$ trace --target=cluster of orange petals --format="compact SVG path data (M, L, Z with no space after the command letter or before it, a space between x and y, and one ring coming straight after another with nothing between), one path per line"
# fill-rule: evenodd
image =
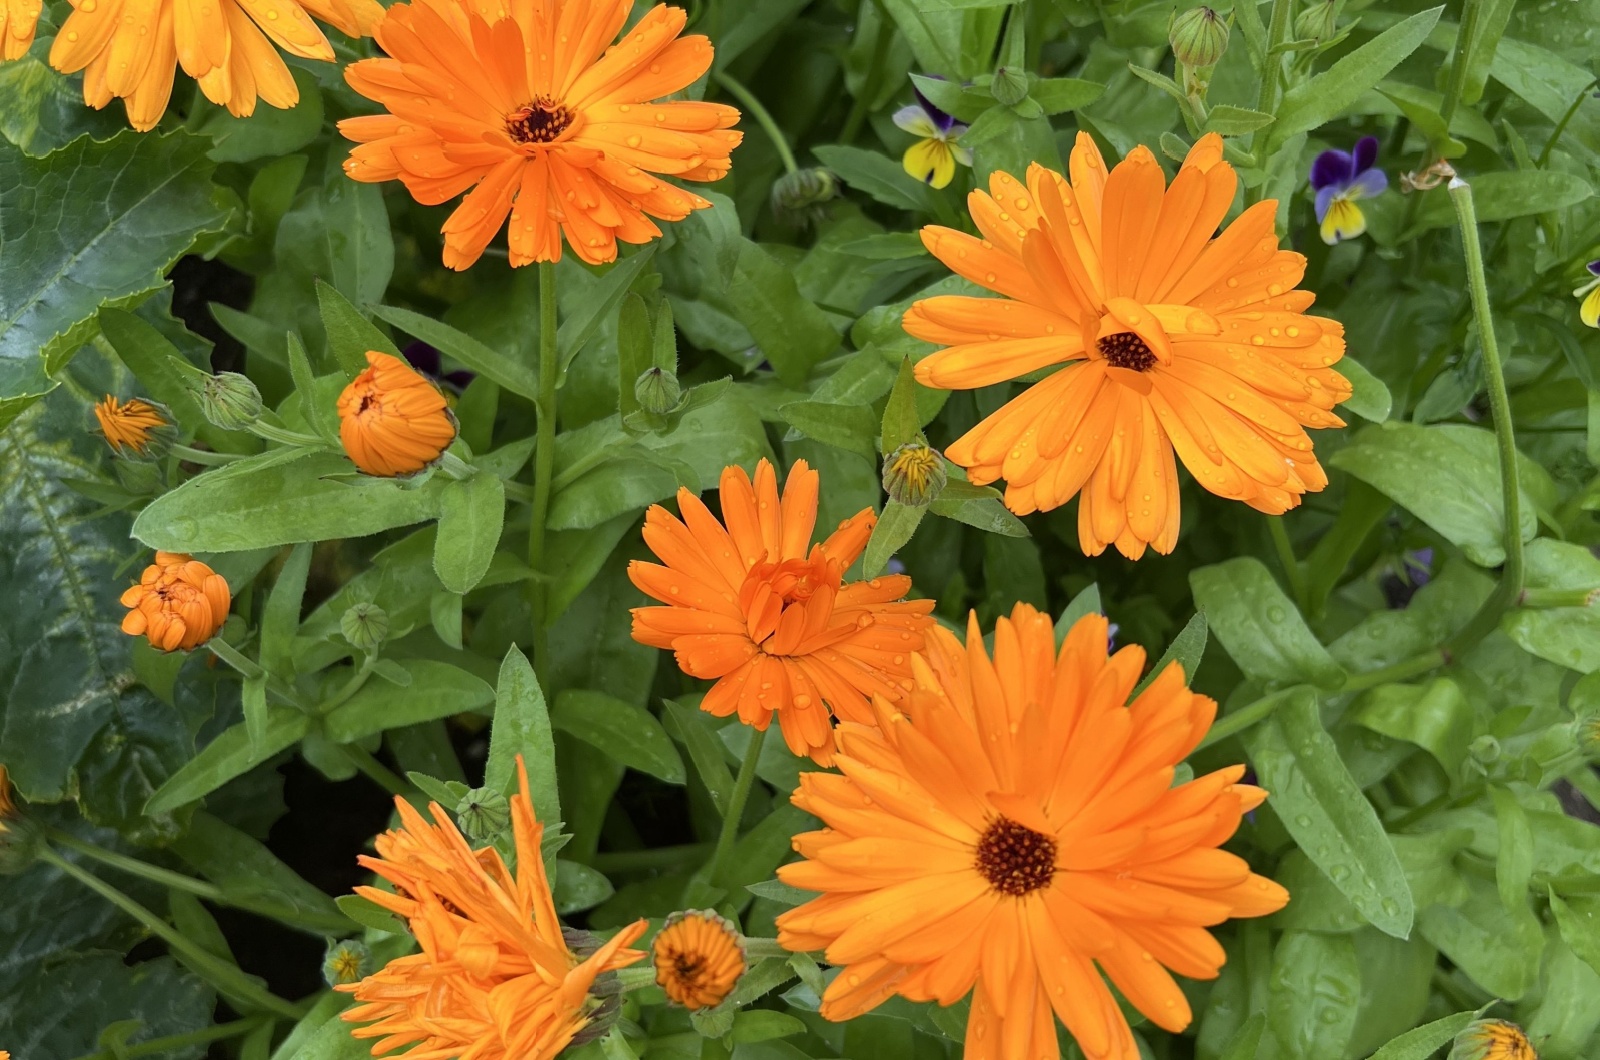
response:
M341 442L346 453L361 471L380 478L416 474L436 461L455 439L458 425L438 387L404 361L386 353L370 351L365 355L369 366L347 385L337 401Z
M615 259L618 241L643 244L662 234L651 218L679 220L710 203L651 174L666 174L680 180L713 181L725 176L742 134L731 130L740 115L732 106L693 101L654 102L693 83L710 68L714 50L705 36L679 37L687 18L681 7L657 5L613 46L634 5L630 0L417 0L392 7L374 34L388 56L348 66L345 77L359 93L382 104L390 113L344 120L340 132L358 143L344 169L353 179L366 182L401 180L418 202L436 206L472 189L444 226L446 266L463 270L476 261L509 218L509 256L512 266L560 259L563 235L576 254L591 264Z
M19 59L27 53L35 38L38 19L42 13L42 0L0 0L0 61L9 61ZM0 1052L0 1060L4 1060L5 1054Z
M1140 1052L1102 973L1154 1024L1175 1032L1190 1023L1190 1006L1168 970L1196 978L1215 978L1226 954L1206 929L1231 918L1267 915L1285 905L1288 893L1219 847L1267 793L1239 782L1245 767L1227 768L1174 787L1175 767L1197 746L1214 719L1216 703L1187 689L1181 666L1173 662L1129 703L1144 662L1143 650L1129 646L1108 658L1108 622L1097 614L1079 620L1058 652L1050 618L1022 603L995 628L993 660L973 619L965 647L942 627L929 633L929 649L915 660L916 688L898 707L876 699L877 724L843 723L839 730L838 774L804 772L794 803L823 820L825 829L796 836L795 847L807 859L778 869L782 881L822 896L779 917L780 942L794 951L825 950L828 962L844 967L824 994L822 1015L841 1021L868 1011L893 995L950 1005L973 989L965 1060L1054 1060L1059 1056L1052 1008L1090 1060L1137 1060Z
M178 65L197 82L207 98L241 117L253 113L258 97L274 107L291 108L299 101L298 88L277 48L303 58L332 61L336 53L312 15L351 36L366 36L384 12L377 0L73 0L74 9L57 34L49 56L52 66L65 73L84 71L84 101L101 109L115 98L123 98L131 125L141 131L153 128L167 109ZM39 6L36 0L0 0L0 14L10 7L11 19L0 21L0 28L8 28L5 59L21 55L12 43L31 37Z
M714 1007L730 994L747 968L741 935L731 923L713 911L692 910L671 915L652 941L651 951L657 983L672 1001L694 1011Z
M646 931L645 920L631 924L582 960L570 950L556 912L541 853L542 826L535 820L524 766L518 758L520 791L510 799L517 867L514 874L493 847L473 851L441 807L431 803L432 825L404 799L395 799L403 827L377 837L378 858L361 856L360 863L394 885L394 893L369 886L356 891L407 921L421 951L398 958L359 983L335 987L359 1002L343 1013L344 1020L364 1024L351 1032L357 1038L379 1038L372 1051L377 1056L415 1045L406 1055L423 1059L469 1057L473 1060L552 1060L588 1025L597 1002L589 994L599 976L640 961L646 954L626 947Z
M152 646L163 651L190 650L208 641L226 621L231 605L231 595L226 580L207 565L184 554L157 551L154 563L145 569L138 584L131 587L122 594L120 601L130 612L122 619L121 628L125 634L146 637Z
M1006 173L992 174L989 193L974 190L968 202L981 237L931 225L922 232L927 248L956 273L1004 297L939 296L916 302L903 323L911 335L946 347L917 364L917 380L938 389L965 389L992 385L1053 366L1063 366L988 417L946 450L976 484L1006 479L1006 505L1019 514L1052 509L1079 495L1079 537L1086 554L1099 554L1109 544L1135 559L1151 544L1162 554L1173 550L1179 528L1179 494L1173 450L1205 490L1279 515L1328 482L1304 428L1342 426L1331 410L1352 392L1349 383L1332 368L1345 351L1341 324L1305 314L1315 295L1296 288L1306 270L1303 255L1278 248L1273 200L1254 204L1213 239L1234 200L1237 180L1214 133L1194 145L1169 188L1152 152L1139 146L1109 173L1094 141L1081 132L1070 160L1070 178L1034 164L1025 185Z
M115 454L127 456L142 456L148 453L152 434L168 426L168 421L159 408L146 401L136 398L122 401L113 395L108 395L94 406L94 413L104 436Z
M691 676L716 681L701 706L718 717L737 713L742 722L764 731L776 714L788 748L825 766L832 760L833 734L829 710L842 719L871 723L870 695L896 700L911 686L912 654L922 649L934 601L904 601L912 582L902 574L846 583L842 576L865 548L877 519L869 508L843 522L826 541L813 546L820 476L803 461L794 463L780 499L775 469L762 459L753 480L739 466L726 467L720 481L721 523L690 490L678 491L679 519L657 504L646 515L643 538L663 564L632 561L628 575L639 589L664 605L633 609L633 638L645 644L674 651L680 667Z

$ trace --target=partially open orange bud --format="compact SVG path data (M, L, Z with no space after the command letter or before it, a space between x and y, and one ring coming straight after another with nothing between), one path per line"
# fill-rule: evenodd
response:
M369 366L340 395L337 408L341 419L340 438L346 453L363 473L380 477L397 477L419 472L437 460L457 436L457 423L438 387L399 358L371 350L366 355Z
M109 446L119 456L136 458L152 456L152 441L164 433L170 433L170 422L159 407L150 402L136 398L124 401L110 394L94 406L94 413Z
M184 554L157 551L154 563L145 569L138 584L123 593L120 603L131 609L121 624L122 631L133 636L144 635L153 647L165 651L190 650L203 644L219 630L227 618L231 604L231 595L226 580L205 564Z

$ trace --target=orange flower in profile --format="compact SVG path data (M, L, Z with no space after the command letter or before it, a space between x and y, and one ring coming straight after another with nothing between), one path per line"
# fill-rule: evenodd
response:
M1514 1022L1498 1019L1478 1019L1468 1025L1455 1039L1447 1060L1538 1060L1538 1055L1524 1030Z
M348 457L367 475L392 478L419 472L437 460L456 438L457 423L442 393L434 384L398 357L375 351L366 352L368 366L341 393L336 407L341 420L340 439Z
M223 626L231 606L231 596L226 580L207 565L187 555L157 551L154 563L145 569L139 583L123 593L119 601L130 610L120 625L125 634L146 637L152 646L163 651L190 650L205 643Z
M136 398L123 402L113 395L108 395L94 406L94 413L104 436L112 449L119 456L148 456L152 435L169 426L169 422L160 409L149 402Z
M663 565L631 561L628 576L641 591L666 605L633 608L633 637L644 644L673 650L685 674L717 682L704 697L701 708L720 717L737 712L742 722L764 731L776 714L789 749L826 766L832 759L833 736L828 709L842 719L871 722L870 695L897 699L911 684L911 655L922 648L934 600L904 601L912 581L902 574L845 584L843 574L866 547L877 518L869 508L843 522L825 542L812 546L820 478L802 459L793 465L780 501L774 467L763 458L753 481L739 466L726 467L719 482L723 524L686 488L677 493L682 521L657 504L648 510L642 536Z
M1206 928L1232 917L1263 916L1284 906L1288 893L1219 847L1267 793L1239 782L1245 767L1233 766L1174 787L1175 766L1196 747L1214 720L1216 703L1187 689L1181 665L1170 664L1129 704L1145 658L1136 646L1107 657L1108 625L1103 615L1087 615L1073 626L1058 654L1051 618L1022 603L996 624L992 661L974 616L964 646L942 627L931 631L927 653L916 658L916 687L899 708L875 699L877 725L841 724L836 773L804 772L793 803L822 819L825 829L796 836L795 847L806 859L779 868L782 881L822 895L778 917L779 942L795 951L825 950L828 961L845 967L824 993L822 1015L847 1021L895 995L950 1006L972 989L965 1060L1053 1060L1059 1056L1052 1008L1091 1060L1138 1060L1139 1050L1102 972L1129 1002L1160 1027L1177 1033L1190 1023L1190 1005L1169 972L1214 979L1226 957Z
M0 62L20 59L27 53L35 38L37 23L42 13L42 0L0 0ZM0 1060L7 1060L7 1054L0 1053Z
M1078 535L1085 554L1098 555L1111 542L1128 558L1174 549L1179 527L1179 494L1173 450L1204 489L1278 515L1328 483L1304 428L1344 425L1330 410L1352 393L1349 383L1330 367L1344 354L1342 325L1305 314L1315 295L1296 289L1306 269L1303 255L1278 249L1274 201L1256 203L1213 240L1233 201L1237 181L1217 134L1204 135L1192 148L1169 189L1152 152L1139 146L1109 174L1094 141L1080 132L1070 163L1071 181L1037 164L1029 168L1026 187L1005 172L992 174L989 193L973 191L968 204L982 238L935 226L923 229L923 242L946 266L1004 297L941 296L918 301L905 313L904 327L912 336L948 347L919 362L915 377L930 388L967 389L995 384L1052 366L1062 366L978 424L945 451L978 485L1006 479L1005 505L1020 514L1056 508L1079 495Z
M345 1020L368 1025L351 1030L355 1038L380 1038L371 1051L375 1057L414 1045L408 1056L481 1060L551 1060L597 1021L613 1016L619 1007L619 993L597 998L592 992L601 976L644 959L644 952L625 948L647 930L640 919L591 952L575 953L557 917L541 854L542 825L535 820L525 767L518 756L520 791L510 799L516 862L514 874L492 846L474 851L438 804L430 804L433 825L401 797L395 800L403 825L376 838L378 858L360 856L359 862L394 885L394 892L358 886L357 893L407 920L421 952L399 957L359 983L334 987L359 1002L341 1015Z
M730 922L713 911L692 910L671 915L651 944L657 983L672 1001L692 1010L715 1007L727 997L746 970L746 959L740 934Z
M165 112L173 89L176 66L197 80L206 97L238 117L253 114L258 97L276 108L291 108L299 101L299 90L277 48L302 58L334 61L334 50L311 14L351 36L367 35L384 10L376 0L84 0L77 2L55 38L49 63L64 74L84 71L84 101L99 110L115 98L123 98L130 123L140 132L153 128ZM0 0L4 4L37 8L37 0Z
M402 181L418 202L436 206L472 189L444 226L444 265L459 270L472 265L507 221L510 265L560 260L563 238L586 263L614 261L618 240L639 245L662 235L650 217L676 221L711 203L651 174L691 181L715 181L726 175L742 134L731 130L740 113L730 106L696 101L654 102L697 81L711 66L713 49L706 36L678 37L688 17L680 6L653 7L623 39L610 47L634 7L632 0L543 0L506 6L496 0L416 0L391 7L374 34L390 58L365 60L347 67L346 78L359 93L383 105L390 113L343 120L339 131L358 143L344 168L358 182Z

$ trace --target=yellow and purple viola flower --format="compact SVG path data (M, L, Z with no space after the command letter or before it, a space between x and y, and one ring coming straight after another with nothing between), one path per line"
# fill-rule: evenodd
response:
M954 178L956 163L971 167L972 157L970 150L959 143L959 138L969 128L940 109L914 88L918 101L895 112L893 120L898 127L921 138L908 149L903 158L903 165L908 174L936 189L941 189L949 185Z
M1321 237L1329 246L1359 236L1366 231L1366 218L1356 201L1376 196L1386 190L1388 183L1386 175L1375 167L1379 144L1376 138L1371 136L1359 139L1350 153L1332 148L1319 154L1313 163L1310 174L1310 184L1316 195L1315 202Z
M1580 318L1585 325L1594 328L1600 328L1600 259L1588 263L1586 267L1593 278L1587 284L1574 291L1574 296L1582 299L1580 306Z

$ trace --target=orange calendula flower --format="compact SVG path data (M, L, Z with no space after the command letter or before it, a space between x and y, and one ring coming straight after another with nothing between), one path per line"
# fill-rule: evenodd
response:
M1174 549L1179 526L1179 493L1173 450L1204 489L1277 515L1328 482L1304 428L1343 426L1332 410L1352 389L1332 367L1345 351L1341 324L1305 314L1315 295L1296 289L1306 268L1303 255L1278 249L1272 200L1255 204L1213 239L1234 198L1236 178L1216 134L1205 135L1192 148L1170 187L1150 150L1139 146L1109 174L1094 141L1080 132L1070 163L1071 178L1034 164L1024 185L1007 173L992 174L989 193L973 191L968 203L982 238L931 225L922 232L927 248L960 275L1003 296L1002 300L947 295L915 302L903 324L914 337L945 346L916 365L917 380L940 389L981 388L1052 366L1062 367L992 414L945 451L977 484L1006 479L1006 505L1019 514L1052 509L1079 495L1079 543L1092 556L1112 543L1129 558Z
M403 827L377 837L378 858L361 856L359 862L394 885L394 893L366 886L356 892L408 921L421 952L397 958L359 983L334 987L355 997L357 1004L342 1014L345 1020L366 1025L351 1031L356 1038L380 1038L371 1052L381 1055L416 1044L408 1055L447 1058L469 1055L474 1060L551 1060L601 1017L615 1013L620 998L612 992L607 1000L593 996L599 977L645 958L643 952L626 948L646 931L646 921L637 921L588 953L575 954L558 919L541 855L542 826L535 820L525 767L518 757L520 791L510 799L517 866L514 873L492 846L473 851L441 806L430 804L433 825L403 799L395 799Z
M311 15L351 36L365 36L384 10L377 0L74 0L74 9L55 37L49 63L64 74L84 71L84 101L98 109L122 97L131 125L142 132L153 128L165 112L173 89L176 66L197 80L206 97L238 117L253 114L258 98L277 108L292 108L299 100L298 88L278 50L303 58L334 61L335 51ZM0 4L29 4L34 0L0 0Z
M642 536L663 564L630 562L629 577L640 590L666 605L633 608L633 637L644 644L673 650L681 669L692 676L717 682L702 700L702 709L721 717L737 712L742 722L764 731L776 714L789 749L826 766L832 759L833 736L828 709L841 718L869 724L871 694L896 699L911 685L911 656L922 648L934 601L904 601L912 581L902 574L846 583L842 576L865 548L877 518L869 508L846 520L824 543L812 545L820 478L804 461L795 461L780 500L775 469L763 458L753 480L738 466L726 467L720 479L721 524L691 491L678 491L681 520L657 504L648 510Z
M692 1010L715 1007L728 996L746 969L746 960L740 934L727 920L712 911L690 911L672 914L652 943L652 955L658 984L672 1001Z
M611 48L634 6L631 0L536 0L505 6L497 0L416 0L391 7L374 35L389 57L358 62L345 71L349 84L390 113L342 120L340 132L358 143L344 168L353 179L366 182L400 180L420 203L438 205L471 190L444 226L446 267L463 270L474 263L509 218L509 261L514 267L561 258L563 237L584 262L614 261L618 240L639 245L662 235L650 217L676 221L711 203L651 174L692 181L715 181L726 175L742 134L731 130L740 113L730 106L698 101L652 102L687 87L709 69L714 51L706 36L679 37L687 18L681 7L657 5Z
M341 420L340 437L346 453L362 472L379 478L416 474L436 461L456 438L457 423L438 387L398 357L371 350L365 355L369 366L342 391L336 407Z
M794 804L822 819L825 829L796 836L795 847L806 859L778 869L782 881L822 895L778 918L779 942L795 951L821 950L843 970L826 990L821 1011L830 1020L852 1019L894 995L951 1005L973 990L965 1060L1054 1060L1059 1056L1052 1008L1091 1060L1138 1060L1138 1046L1103 976L1155 1024L1175 1033L1189 1024L1191 1007L1169 972L1214 979L1226 956L1206 928L1230 918L1268 915L1287 903L1286 891L1219 847L1267 793L1240 782L1245 767L1233 766L1174 787L1175 766L1196 747L1213 722L1217 704L1188 690L1180 664L1170 664L1129 704L1146 657L1137 646L1107 656L1108 623L1098 614L1077 621L1058 653L1051 618L1022 603L995 628L992 661L974 617L964 646L942 627L930 631L928 651L916 658L916 689L898 707L876 699L877 725L841 724L836 773L804 772Z
M169 422L158 407L149 402L136 398L122 401L113 395L108 395L94 406L94 413L103 434L113 451L120 456L147 456L153 434L169 426Z
M139 583L122 593L121 603L130 610L120 625L124 634L145 636L152 646L164 651L190 650L208 641L225 623L231 604L231 595L226 580L207 565L187 555L157 551L154 563L146 568Z

